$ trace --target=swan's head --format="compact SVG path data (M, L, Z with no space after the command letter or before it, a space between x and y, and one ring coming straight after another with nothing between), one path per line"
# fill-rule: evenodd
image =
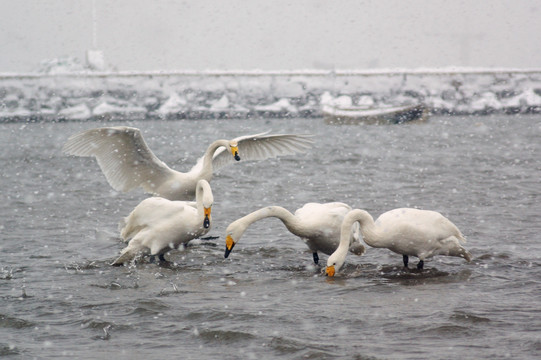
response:
M327 276L332 277L338 272L343 265L344 261L346 260L334 253L328 258L327 263L326 269L325 271Z
M227 258L231 252L236 243L232 236L231 235L227 235L226 238L226 247L224 255L225 258Z
M229 149L236 161L240 161L241 159L238 152L238 143L235 141L230 141L229 144Z
M245 231L245 227L240 225L237 220L228 226L226 230L226 245L224 257L227 258L231 252L233 248L240 239Z
M208 229L210 227L211 213L211 207L204 207L204 217L203 226Z
M204 215L203 226L208 229L210 227L211 219L211 209L213 202L213 194L208 181L204 180L199 180L197 186L196 198L198 201L200 200L203 206L203 211Z

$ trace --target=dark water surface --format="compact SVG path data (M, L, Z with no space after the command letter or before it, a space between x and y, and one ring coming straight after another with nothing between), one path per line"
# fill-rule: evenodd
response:
M222 120L159 122L107 122L139 127L156 155L177 170L188 170L212 140L265 131L308 133L316 135L314 148L309 154L254 163L237 163L221 170L211 183L214 192L213 227L209 235L220 236L217 240L198 241L183 251L170 252L169 259L177 263L169 269L150 264L115 268L108 265L123 247L118 238L117 225L145 196L141 191L125 194L113 192L93 159L65 157L60 149L69 135L104 123L0 124L1 201L0 206L0 354L12 358L93 358L276 359L372 359L458 359L491 358L538 359L541 355L541 117L506 117L432 118L428 124L399 126L328 126L320 119ZM225 227L233 220L266 205L281 205L293 211L308 202L342 201L368 211L375 216L396 207L416 207L440 211L463 231L474 259L470 264L459 258L439 257L426 261L423 273L403 271L401 257L387 250L370 248L363 257L349 255L343 271L334 279L327 278L313 265L310 251L276 219L266 219L251 226L228 259L223 259Z

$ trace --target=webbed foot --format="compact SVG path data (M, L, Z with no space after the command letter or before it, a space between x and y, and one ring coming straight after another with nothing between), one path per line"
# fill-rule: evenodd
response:
M158 259L158 262L156 262L156 255L150 255L149 258L149 263L157 263L157 265L162 266L167 266L171 264L164 256L165 254L162 253L162 254L157 255Z

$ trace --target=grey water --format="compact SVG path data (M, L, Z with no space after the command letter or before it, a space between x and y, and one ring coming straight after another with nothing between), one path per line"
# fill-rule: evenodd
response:
M0 124L0 356L16 359L45 358L93 359L113 356L122 359L167 358L198 359L479 359L538 359L541 351L541 116L489 116L485 117L433 117L427 124L391 126L330 126L321 119L292 119L76 122L71 123ZM116 224L147 196L142 192L118 193L109 186L94 159L64 156L60 149L70 135L85 129L110 125L127 125L140 128L152 151L172 168L187 172L211 141L270 130L276 133L313 133L315 144L309 153L256 162L240 162L220 170L211 183L215 197L211 235L219 238L195 241L189 247L166 255L175 264L167 268L145 262L123 267L108 266L122 248ZM278 219L264 219L249 228L228 259L224 259L224 229L232 221L265 205L279 205L293 211L307 202L341 201L368 211L375 217L391 208L414 207L439 211L453 221L468 239L467 248L474 255L471 264L460 258L436 257L426 261L424 272L403 270L401 256L384 249L368 248L364 256L349 255L344 269L334 278L326 278L301 240L289 233ZM324 265L328 256L320 253L320 263Z

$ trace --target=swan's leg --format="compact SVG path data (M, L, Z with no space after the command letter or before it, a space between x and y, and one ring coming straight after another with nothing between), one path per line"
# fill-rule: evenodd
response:
M314 252L313 255L313 259L315 264L318 265L319 261L319 257L317 253L318 252Z
M417 265L417 269L419 270L422 270L424 265L424 261L422 260L421 259Z
M165 253L163 253L158 256L158 257L160 261L159 261L158 265L161 267L167 268L171 268L172 267L174 263L169 261L164 257L165 255Z
M168 263L168 259L167 261L164 257L164 255L163 253L158 255L158 258L160 262ZM150 255L149 258L149 263L154 263L156 260L156 255Z
M206 236L208 237L204 237L198 238L201 240L212 240L217 239L220 237L218 236Z
M404 267L407 268L408 268L408 264L409 260L408 255L403 255L403 259Z

